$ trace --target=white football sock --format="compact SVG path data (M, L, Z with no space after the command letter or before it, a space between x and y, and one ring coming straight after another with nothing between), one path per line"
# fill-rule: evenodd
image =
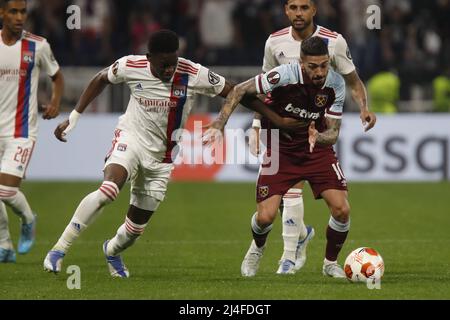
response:
M304 212L304 208L302 194L302 189L291 189L283 196L283 201L284 205L282 217L283 221L282 228L282 233L284 244L284 251L281 260L287 259L295 262L296 258L296 252L299 239L302 240L307 236L307 230L303 220Z
M5 205L2 200L1 202L0 200L0 247L4 249L13 249L12 241L11 240L8 225L8 218L6 209Z
M28 203L26 198L22 192L16 187L11 187L0 185L0 200L12 208L14 213L18 215L21 219L23 224L28 224L34 221L34 215Z
M74 214L72 219L59 239L53 248L53 250L57 250L66 253L75 240L78 238L82 231L90 225L101 212L103 207L116 199L119 193L119 189L115 183L107 181L106 180L98 190L86 196L80 203Z
M143 233L147 225L147 224L140 225L133 222L127 217L124 224L120 226L114 238L110 240L107 246L106 254L109 256L116 256L129 247L134 244L134 243Z

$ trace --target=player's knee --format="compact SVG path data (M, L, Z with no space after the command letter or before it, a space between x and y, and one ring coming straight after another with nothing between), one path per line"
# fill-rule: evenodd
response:
M4 201L6 203L14 199L14 198L17 194L19 192L19 188L15 187L11 187L0 185L0 200Z
M120 191L119 187L113 182L109 181L104 181L100 188L99 189L100 201L100 205L105 205L110 203L116 200Z
M348 203L343 203L343 204L336 206L335 205L332 209L333 217L338 221L344 223L348 222L350 218L350 207Z
M258 209L258 213L256 216L256 221L258 225L265 228L271 225L275 219L276 214L276 210L272 210L266 207L262 207Z

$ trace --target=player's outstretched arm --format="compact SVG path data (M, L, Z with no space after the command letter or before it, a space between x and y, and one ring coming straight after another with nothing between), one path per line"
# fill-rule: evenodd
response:
M90 82L87 87L82 94L75 108L70 115L69 119L59 124L54 133L57 139L63 142L67 142L65 137L67 133L74 129L81 113L83 113L88 106L95 98L99 96L110 82L108 79L108 67L98 73Z
M237 85L230 89L228 94L226 96L225 102L222 108L218 117L215 122L220 126L217 129L223 130L231 115L237 106L239 104L246 94L255 96L257 92L255 81L253 78L248 80ZM247 100L245 104L248 105L252 102Z
M217 141L222 140L225 126L236 107L239 104L246 93L252 94L256 94L256 86L254 82L254 78L233 87L230 83L226 82L225 86L223 90L219 95L226 98L224 105L223 105L218 117L210 124L206 125L203 129L207 129L203 136L203 145L210 145Z
M340 119L326 118L327 130L320 133L316 130L314 121L310 124L308 132L309 132L309 136L310 152L312 153L314 148L316 144L327 145L332 145L336 144L339 136L342 120Z
M223 130L229 118L234 111L237 105L240 103L245 107L258 113L266 117L276 126L281 129L290 130L295 130L306 125L304 122L291 118L285 118L280 116L270 108L256 96L257 92L256 86L254 78L248 80L233 87L231 84L227 83L225 88L220 96L227 97L218 117L215 121L215 129Z
M365 128L365 133L371 129L375 126L376 122L376 117L375 113L369 111L367 95L367 91L364 84L361 80L357 72L354 71L349 74L344 76L347 85L350 86L353 99L358 105L360 109L360 116L362 123Z
M59 69L51 78L52 82L52 96L49 105L44 107L43 119L48 120L55 118L59 115L60 105L61 100L64 88L64 78L62 73Z

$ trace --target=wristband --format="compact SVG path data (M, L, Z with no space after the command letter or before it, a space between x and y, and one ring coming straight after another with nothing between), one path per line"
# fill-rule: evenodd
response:
M261 128L261 120L259 119L253 119L252 128Z
M63 133L66 134L75 128L76 125L81 115L82 114L75 110L73 110L70 115L69 118L69 126L65 129Z

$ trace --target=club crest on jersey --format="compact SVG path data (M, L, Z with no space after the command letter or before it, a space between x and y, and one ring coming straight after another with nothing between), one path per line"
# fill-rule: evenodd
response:
M318 94L317 96L316 94L315 102L316 106L320 108L325 106L328 100L328 95L324 94Z
M186 96L187 88L187 86L181 85L174 85L172 89L172 96L180 98Z
M258 189L258 193L261 198L264 198L268 196L269 194L269 186L259 186Z
M272 72L267 75L267 79L270 84L274 85L278 83L280 83L279 82L281 78L280 74L278 72L274 71L275 72Z
M22 58L24 62L29 64L33 63L34 59L34 52L30 51L24 51L22 57Z

